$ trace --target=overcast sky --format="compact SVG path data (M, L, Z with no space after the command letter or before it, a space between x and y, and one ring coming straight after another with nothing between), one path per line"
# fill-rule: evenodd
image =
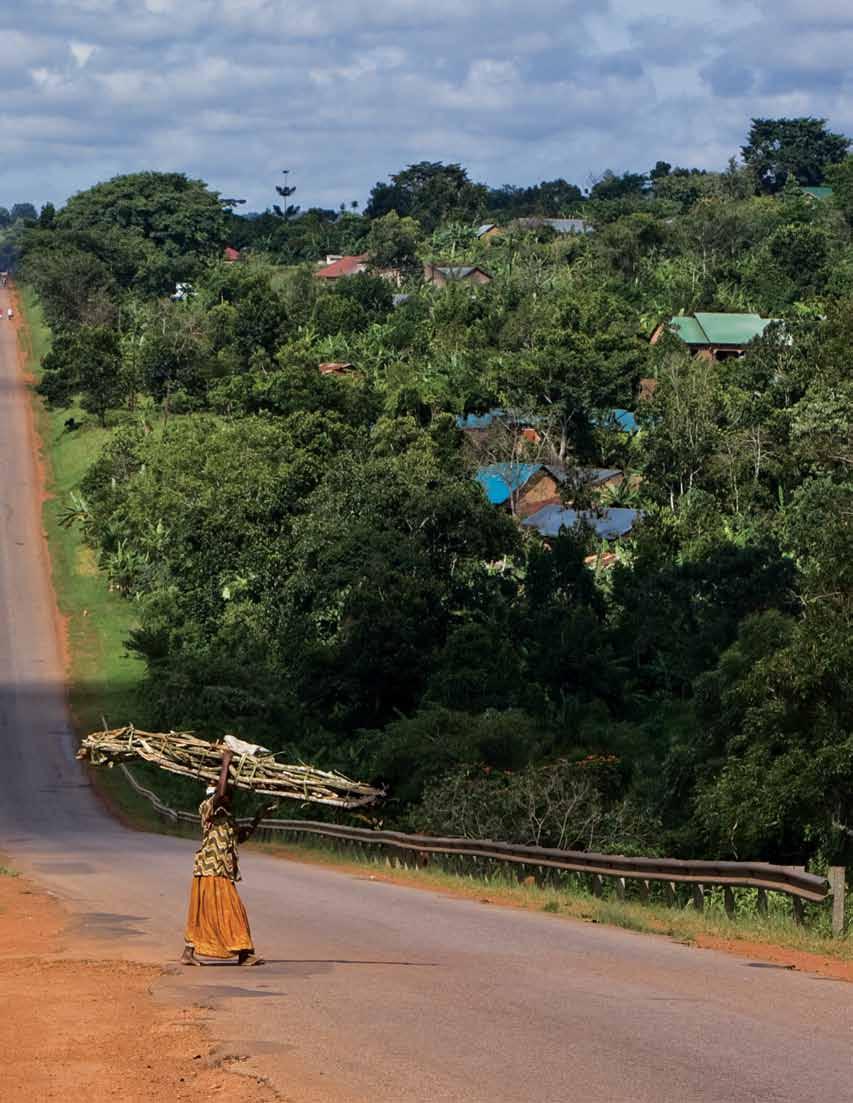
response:
M473 178L497 185L563 177L582 186L604 170L646 170L658 160L718 169L737 151L753 115L809 115L828 116L832 128L853 135L853 4L848 0L299 0L0 0L0 147L3 169L0 203L64 201L68 195L115 174L144 169L179 170L203 178L223 194L248 199L247 210L269 206L280 170L289 167L301 206L364 202L374 181L420 159L463 162Z

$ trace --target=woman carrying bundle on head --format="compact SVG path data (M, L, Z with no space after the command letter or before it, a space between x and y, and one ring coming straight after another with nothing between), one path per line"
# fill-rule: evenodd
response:
M223 752L221 769L217 785L208 789L206 798L199 807L202 825L202 844L195 857L182 963L188 965L202 965L196 955L218 959L236 958L239 965L253 966L265 963L255 953L247 915L235 884L239 880L238 845L253 834L262 819L275 805L269 805L258 810L249 828L238 828L233 812L229 770L234 754L229 747Z

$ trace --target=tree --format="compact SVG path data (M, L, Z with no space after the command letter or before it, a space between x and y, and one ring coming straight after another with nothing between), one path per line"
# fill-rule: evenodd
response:
M477 241L475 227L461 223L453 222L436 229L433 234L431 242L432 248L439 257L452 260L460 253L470 249L476 245Z
M44 359L44 377L39 389L48 400L58 405L69 405L75 396L80 395L83 409L97 416L101 424L105 425L108 411L117 406L127 397L127 385L122 375L122 358L118 335L111 327L102 326L83 326L73 332L61 336Z
M663 245L666 239L666 227L649 213L635 212L606 225L595 236L595 245L606 260L609 267L619 273L627 280L637 281L642 261L651 255Z
M590 198L598 200L613 200L639 196L644 193L648 185L648 179L645 174L629 172L618 175L611 170L607 170L593 185L590 192Z
M370 267L376 270L395 269L406 275L411 275L420 270L418 251L421 234L419 223L413 218L401 216L393 210L383 216L372 221L365 243Z
M837 163L828 167L825 178L826 182L833 190L833 199L844 215L849 225L853 225L853 157L848 156Z
M802 607L796 620L769 613L746 620L736 643L702 684L702 722L714 731L724 751L718 766L699 786L697 812L709 846L722 855L740 857L756 855L789 863L802 863L819 851L824 860L848 862L853 854L853 730L850 720L853 703L853 570L853 528L850 524L853 484L822 479L806 483L795 495L786 517L785 532L789 549L801 571Z
M492 509L475 482L442 469L427 435L422 433L412 447L394 456L343 456L330 468L295 527L291 575L282 584L282 639L287 648L286 664L299 675L299 694L319 708L327 723L343 731L385 723L397 713L411 711L423 691L430 667L445 643L449 629L489 583L485 565L511 550L517 540L510 520Z
M789 223L779 227L770 234L744 265L744 272L748 277L750 286L758 290L767 309L775 313L781 312L792 303L820 294L828 274L830 247L826 232L822 226L803 223Z
M60 229L86 229L115 226L134 231L138 236L150 240L170 256L208 256L221 248L225 238L225 216L218 194L209 189L203 181L189 178L181 173L142 172L116 177L73 196L55 219Z
M489 211L515 218L527 216L556 217L568 215L577 210L583 201L582 191L576 186L561 178L525 187L506 185L500 188L489 188L487 195L487 207Z
M377 183L372 190L365 212L369 218L376 219L393 211L402 217L409 216L419 221L427 232L432 232L442 221L453 220L470 222L480 217L486 207L488 192L485 186L473 183L465 170L460 164L422 161L390 176L391 184Z
M110 321L114 314L114 302L117 289L116 282L107 264L92 254L59 239L55 241L44 241L30 236L33 232L28 230L28 236L24 243L23 266L25 277L37 290L43 304L47 321L55 331L74 326Z
M297 213L300 208L288 204L289 197L295 193L297 187L287 184L290 170L286 169L281 171L285 177L286 181L284 185L277 185L275 189L277 194L284 200L284 207L277 204L273 205L273 210L278 217L286 220Z
M537 417L541 434L562 462L573 452L588 450L592 426L604 411L629 403L646 351L637 336L637 321L623 302L607 292L580 288L561 288L548 296L530 295L503 328L506 348L494 357L490 373L491 387L505 408L520 410Z
M790 173L802 185L822 185L826 167L844 160L851 143L847 136L827 131L826 120L812 117L771 119L754 117L746 143L741 149L744 162L752 170L759 192L774 193L782 189Z
M694 358L672 342L663 354L657 373L657 386L652 399L643 405L643 419L655 428L643 437L643 459L646 476L661 501L667 502L674 512L682 498L694 489L707 485L709 463L717 448L722 404L721 391L718 380L719 367L703 358Z
M32 203L17 203L13 205L11 212L11 222L22 221L36 221L38 218L38 213L35 207Z

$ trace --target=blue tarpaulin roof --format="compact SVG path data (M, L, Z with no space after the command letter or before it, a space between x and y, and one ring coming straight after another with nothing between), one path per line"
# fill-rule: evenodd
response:
M633 412L626 410L617 408L610 411L608 420L613 420L622 431L630 433L637 432L639 427Z
M601 416L593 418L593 424L600 427L618 430L632 434L640 430L634 412L618 408L604 412Z
M495 505L502 505L510 499L511 495L525 486L532 476L542 468L542 464L498 463L479 468L475 478L483 487L490 502Z
M487 429L491 427L495 420L504 417L504 411L499 408L495 408L483 414L476 414L470 413L466 415L460 415L456 417L456 428L462 430Z
M582 522L592 527L599 538L613 540L630 532L640 515L637 510L625 508L611 508L598 513L591 511L578 511L557 505L550 505L544 507L523 521L523 525L535 528L544 536L557 536L562 528L571 528Z

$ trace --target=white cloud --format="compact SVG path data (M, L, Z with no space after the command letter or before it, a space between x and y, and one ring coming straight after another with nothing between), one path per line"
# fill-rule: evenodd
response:
M97 47L93 44L72 40L69 44L69 50L74 60L80 68L85 67L88 62L96 51Z
M374 181L418 158L461 160L475 177L496 184L562 176L580 183L605 168L643 170L659 159L719 168L742 141L752 115L803 113L828 116L832 127L853 132L853 89L847 60L853 51L853 9L847 0L646 0L608 0L596 6L577 0L496 0L209 0L37 0L16 10L15 29L0 33L1 151L15 159L3 185L24 191L0 196L0 202L61 200L109 174L144 168L180 168L260 208L269 203L280 168L289 165L302 206L363 199Z

